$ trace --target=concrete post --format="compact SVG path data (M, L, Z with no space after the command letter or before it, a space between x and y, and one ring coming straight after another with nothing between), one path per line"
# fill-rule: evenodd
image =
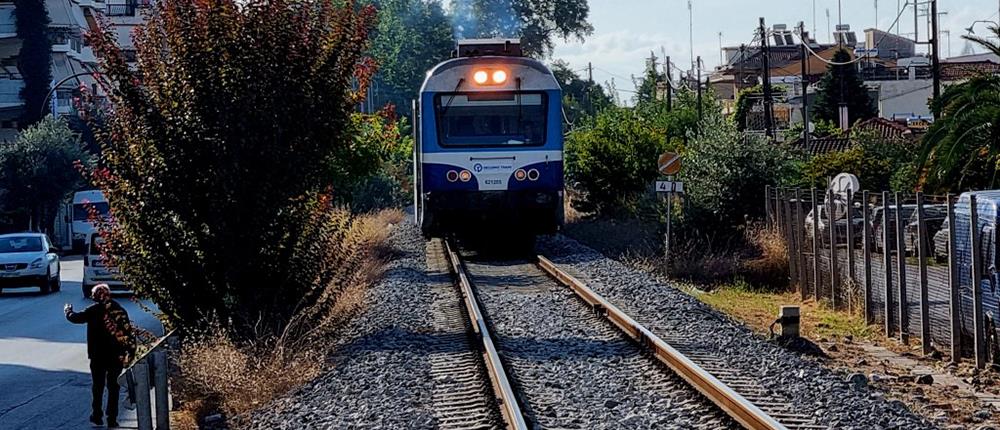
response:
M153 362L154 376L153 380L154 386L155 412L156 430L169 430L169 410L170 412L168 385L168 375L167 352L161 349L152 353Z
M920 330L922 351L924 355L931 354L931 340L929 314L928 277L927 264L929 240L927 236L924 208L924 198L923 193L919 192L916 194L917 204L918 234L917 237L917 251L919 262L919 282L921 326Z
M958 275L956 254L955 207L955 200L952 194L947 194L948 261L949 283L949 295L951 363L959 363L962 357L961 336L961 300Z
M905 344L908 344L909 336L909 323L906 270L906 251L904 233L904 221L902 215L902 210L903 200L900 193L896 191L894 201L896 207L895 214L895 230L897 250L897 271L899 310L899 319L900 341Z
M150 384L150 377L148 363L143 359L133 365L132 370L136 386L136 402L137 424L139 430L153 430L153 423L151 413Z

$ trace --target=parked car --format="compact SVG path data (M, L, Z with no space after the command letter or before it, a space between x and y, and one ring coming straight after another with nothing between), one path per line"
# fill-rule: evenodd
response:
M930 239L940 230L947 215L947 206L938 204L924 206L924 216L927 239L926 243L929 247L927 255L934 255L934 241ZM917 211L914 210L907 224L904 229L904 239L907 255L918 255L918 250L917 244L918 240L918 222Z
M99 217L107 217L110 211L109 204L101 191L97 190L77 191L73 196L71 227L72 248L74 253L85 253L89 237L97 230L90 212L92 208Z
M55 249L44 234L35 233L0 234L0 293L3 288L26 287L38 287L42 293L47 293L60 290L61 286L60 269L60 261Z
M947 261L949 252L948 246L949 236L949 227L948 219L946 216L942 223L942 227L934 234L934 239L933 254L938 262L942 262Z
M853 223L854 241L854 246L859 246L862 239L863 219L860 215L860 204L855 204ZM842 245L847 243L847 218L841 218L834 222L837 245ZM820 215L819 224L819 231L821 236L824 240L829 241L829 231L827 226L828 220L826 205L820 205L815 208L818 209ZM811 241L813 237L813 218L816 210L812 210L807 214L803 223L806 240Z
M1000 323L997 319L1000 314L1000 247L1000 239L998 235L1000 226L1000 190L963 192L955 206L954 234L956 249L954 261L957 271L961 297L960 315L963 336L971 335L975 326L972 313L973 305L972 273L978 273L980 281L978 286L981 293L983 321L979 321L985 329L987 360L1000 364L1000 346L996 340L1000 337ZM974 226L971 222L971 195L976 195L978 221ZM974 267L972 257L973 246L979 249L979 260ZM974 227L977 231L978 244L971 241L971 232Z
M874 244L876 252L883 253L885 235L883 219L883 214L885 210L885 206L878 206L872 212L872 224ZM890 249L896 250L896 225L895 216L896 206L892 204L889 208L889 235ZM900 205L901 218L908 221L916 210L916 204L912 205Z
M112 291L128 291L129 289L121 279L117 268L108 266L103 256L101 248L103 244L103 240L98 233L93 233L90 238L84 257L84 271L82 283L82 290L84 297L89 298L91 290L95 285L103 283L108 285Z

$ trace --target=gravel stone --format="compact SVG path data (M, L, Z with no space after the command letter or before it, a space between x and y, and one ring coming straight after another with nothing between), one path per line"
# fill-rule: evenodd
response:
M251 416L247 427L253 429L337 429L356 428L407 429L435 429L461 424L453 417L440 415L441 405L459 396L470 402L481 402L483 416L457 418L473 420L478 428L497 428L501 422L487 380L481 370L481 357L469 342L466 317L460 297L446 271L429 269L425 253L426 243L412 223L408 222L395 227L390 240L397 253L382 280L366 292L364 308L332 342L335 348L326 373L287 396L272 403ZM456 375L455 368L466 372Z
M877 429L896 428L912 430L936 428L932 423L912 413L903 406L889 403L871 387L860 390L854 389L844 373L825 368L817 362L779 347L756 335L748 328L652 275L609 258L565 236L558 235L540 239L538 246L540 253L576 276L594 290L661 337L689 339L714 352L713 356L725 358L729 367L753 379L768 391L789 401L794 412L813 416L820 424L832 428Z

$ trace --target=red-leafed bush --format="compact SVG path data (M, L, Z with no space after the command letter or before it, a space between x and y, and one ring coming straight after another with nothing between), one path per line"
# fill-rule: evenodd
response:
M106 230L107 252L139 294L153 299L175 325L203 326L210 320L223 322L238 337L247 338L280 334L295 313L329 297L331 284L342 272L353 270L335 245L343 239L345 222L330 206L344 186L342 179L368 175L373 167L351 135L350 115L375 66L363 55L375 10L347 1L307 0L160 0L149 14L148 23L133 34L138 65L130 69L110 27L88 38L100 58L112 110L98 134L103 149L98 166L89 178L107 194L114 219Z

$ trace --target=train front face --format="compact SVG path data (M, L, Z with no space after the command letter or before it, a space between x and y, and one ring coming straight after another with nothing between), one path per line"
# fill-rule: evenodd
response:
M563 143L560 87L549 69L536 60L520 57L485 56L453 59L440 64L429 73L420 95L420 142L416 160L419 167L417 212L422 229L427 236L486 232L509 232L522 235L554 233L563 222Z

